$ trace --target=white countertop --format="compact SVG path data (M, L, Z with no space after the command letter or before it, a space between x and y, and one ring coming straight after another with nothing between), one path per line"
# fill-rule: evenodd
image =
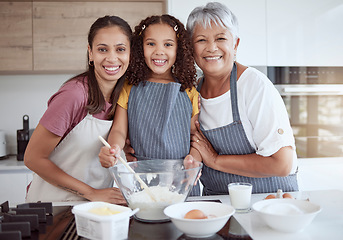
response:
M318 191L312 191L296 192L290 193L297 199L308 199L312 202L318 204L322 207L322 211L317 215L310 225L305 228L302 232L296 233L285 233L276 231L268 227L258 215L254 211L247 213L235 213L234 217L243 227L250 236L255 240L288 240L292 239L301 240L316 240L343 239L343 190L320 190ZM190 199L218 199L226 204L230 204L230 200L228 195L222 195L218 196L191 197ZM265 198L269 194L252 194L252 204Z
M24 161L18 161L16 157L17 156L10 156L6 159L0 160L0 172L4 172L9 171L9 172L16 171L23 171L32 172L25 166Z

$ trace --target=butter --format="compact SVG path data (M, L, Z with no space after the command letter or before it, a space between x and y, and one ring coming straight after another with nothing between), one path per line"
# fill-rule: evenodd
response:
M107 207L102 207L98 208L94 208L89 210L89 212L97 215L101 215L104 216L108 215L112 215L120 213L120 211L116 211L111 209Z

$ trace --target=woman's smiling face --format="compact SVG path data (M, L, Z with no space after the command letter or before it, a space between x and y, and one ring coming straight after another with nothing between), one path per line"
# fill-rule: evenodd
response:
M89 59L94 62L94 69L97 80L102 82L105 81L118 81L119 78L124 75L127 69L129 64L130 54L130 41L121 28L117 26L112 26L114 27L109 27L100 29L95 36L92 44L92 48L89 47Z
M193 32L192 41L194 49L194 57L197 64L201 69L205 75L219 75L224 74L228 71L231 71L239 40L236 45L233 38L229 30L219 25L212 23L210 27L205 28L199 24L196 25Z

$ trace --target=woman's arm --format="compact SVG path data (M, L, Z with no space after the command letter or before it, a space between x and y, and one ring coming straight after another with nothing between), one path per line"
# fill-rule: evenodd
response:
M121 151L125 145L125 141L127 137L128 129L128 121L127 110L117 104L114 118L110 132L108 138L108 143L112 146L111 150L106 147L102 147L99 154L99 159L102 166L107 168L113 166L117 162L116 158L120 156Z
M39 175L42 179L55 186L85 198L91 201L96 201L98 200L115 203L123 203L125 202L119 190L114 188L103 189L97 190L67 174L51 161L49 157L51 153L60 141L61 137L52 133L40 124L39 123L33 134L26 149L24 159L25 165L30 169Z
M282 176L287 176L291 171L293 159L293 151L292 147L284 147L280 149L274 154L268 157L264 157L256 154L240 155L219 155L213 148L211 144L201 132L199 123L197 121L196 125L198 131L193 134L192 139L192 146L199 151L205 164L210 167L219 171L250 177L259 177Z

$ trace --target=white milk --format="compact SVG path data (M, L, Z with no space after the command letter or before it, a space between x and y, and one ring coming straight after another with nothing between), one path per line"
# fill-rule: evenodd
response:
M252 185L248 183L231 183L233 184L229 184L229 192L231 204L236 210L246 210L250 208L251 197L252 189Z
M155 221L167 220L169 218L162 212L166 207L172 204L184 201L186 196L178 193L169 191L167 187L154 186L149 188L150 192L151 192L156 200L157 201L153 201L148 192L145 190L132 194L128 200L131 209L139 208L140 209L135 215L142 220Z

